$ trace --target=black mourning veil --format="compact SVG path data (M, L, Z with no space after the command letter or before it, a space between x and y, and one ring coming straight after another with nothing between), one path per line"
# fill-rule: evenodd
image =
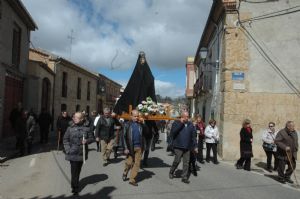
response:
M140 52L137 60L136 65L127 85L123 93L120 98L117 102L114 108L114 112L118 114L122 114L122 112L129 112L129 105L132 105L133 109L140 103L148 97L151 97L154 102L157 102L155 93L154 78L151 71L145 58L145 54L144 52ZM145 59L145 63L141 65L141 58Z

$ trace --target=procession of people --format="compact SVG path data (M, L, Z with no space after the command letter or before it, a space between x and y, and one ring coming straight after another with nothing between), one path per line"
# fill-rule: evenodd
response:
M137 176L141 167L146 167L150 164L149 159L150 151L154 151L159 141L160 134L165 134L167 145L166 151L171 153L174 159L169 171L170 181L174 178L179 165L182 159L182 168L181 181L186 184L190 183L189 179L191 174L198 176L197 172L201 168L198 164L212 163L218 165L218 145L220 141L221 133L218 127L218 122L212 118L206 123L199 114L192 118L187 110L182 110L177 118L154 120L149 119L143 111L136 108L144 100L149 97L156 103L154 84L154 78L148 65L144 53L140 53L133 73L124 92L113 107L105 107L102 114L92 111L90 115L85 110L73 113L71 118L67 111L63 110L57 120L56 126L57 130L57 150L62 150L65 154L65 159L70 162L71 174L71 187L73 195L77 195L80 191L79 184L82 167L88 157L88 146L95 141L99 159L105 167L114 163L111 159L112 153L114 158L124 158L124 169L119 178L133 186L138 186ZM277 133L274 122L269 122L267 130L262 135L262 150L266 152L267 162L267 172L277 171L281 183L293 183L291 176L296 168L296 163L298 147L298 138L293 121L287 121L285 127ZM31 112L25 111L20 104L12 111L10 120L16 134L16 146L19 150L21 156L25 154L25 144L29 155L32 151L32 144L38 124L40 128L40 144L47 144L49 135L50 125L54 122L52 117L44 108L38 117ZM240 130L240 156L235 165L236 169L243 169L251 172L251 160L254 156L252 145L254 137L250 119L245 119ZM129 118L121 118L124 112L130 114ZM272 167L272 156L274 160L274 167ZM203 154L204 148L206 152L205 158ZM129 105L135 108L130 110ZM287 164L288 169L284 170Z

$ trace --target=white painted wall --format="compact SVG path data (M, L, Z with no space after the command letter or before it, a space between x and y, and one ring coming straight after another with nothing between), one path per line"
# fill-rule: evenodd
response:
M296 12L291 14L254 21L250 23L244 23L245 27L271 58L279 67L281 70L296 87L300 90L300 66L299 68L300 58L299 54L300 50L300 12ZM291 89L266 60L262 56L254 46L252 42L249 40L250 60L249 70L245 77L250 82L249 87L249 92L289 93L294 93ZM299 5L299 0L279 0L279 1L260 3L259 4L243 2L241 4L241 13L250 13L252 17L259 16L268 13L294 7Z

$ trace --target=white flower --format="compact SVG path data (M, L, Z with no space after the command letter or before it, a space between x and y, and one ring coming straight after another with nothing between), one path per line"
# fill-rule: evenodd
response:
M142 110L143 109L143 105L141 104L138 105L138 110Z
M145 105L148 103L146 101L142 101L142 104Z

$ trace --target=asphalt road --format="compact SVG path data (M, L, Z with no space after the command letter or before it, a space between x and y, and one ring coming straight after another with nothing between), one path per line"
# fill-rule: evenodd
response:
M106 167L102 167L102 161L99 153L95 151L95 144L92 144L90 148L89 159L83 167L81 175L81 190L80 194L77 198L89 199L93 198L132 199L152 199L156 198L167 199L185 198L183 199L196 198L204 199L220 198L224 199L243 198L247 199L270 198L274 199L279 198L299 199L300 195L300 191L291 187L290 185L283 185L271 178L253 172L249 172L242 170L236 170L232 164L222 162L218 166L211 163L202 165L197 177L191 176L190 180L191 184L184 184L179 177L171 180L168 177L169 168L173 160L173 156L168 156L165 150L164 144L158 145L157 149L150 154L149 164L147 168L141 169L138 176L139 187L134 187L122 181L121 177L124 165L124 162L122 157L112 161L112 163ZM38 199L36 198L48 199L76 198L71 195L70 182L70 163L64 160L64 154L61 152L46 150L42 147L36 150L36 154L10 160L0 167L0 199ZM183 165L179 165L179 169L176 174L179 174Z

